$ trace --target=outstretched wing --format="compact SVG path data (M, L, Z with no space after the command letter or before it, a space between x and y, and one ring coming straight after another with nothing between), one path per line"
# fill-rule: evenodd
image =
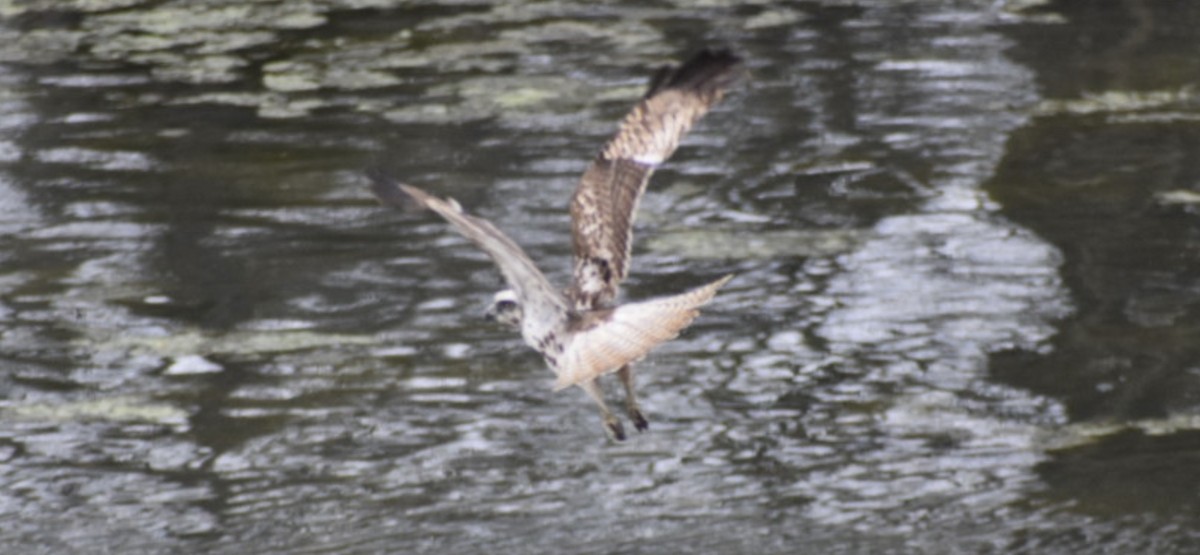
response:
M704 50L678 67L664 67L656 75L644 97L623 120L617 133L605 146L582 176L570 206L573 225L574 277L570 295L578 311L601 308L615 298L619 284L628 273L633 220L638 203L653 170L675 151L681 138L722 96L725 90L737 77L740 58L727 51Z
M497 266L506 281L516 294L524 312L523 331L538 338L550 329L558 326L566 318L567 306L565 298L554 288L522 249L506 235L486 220L464 213L460 205L452 199L439 199L418 188L398 183L380 171L372 170L367 173L372 180L372 192L384 205L403 207L408 199L437 213L490 256Z
M728 275L716 281L679 295L623 305L613 309L606 309L585 314L571 340L557 360L557 380L553 389L558 390L593 379L641 359L654 347L675 337L699 315L699 308L710 301L718 290L734 276Z

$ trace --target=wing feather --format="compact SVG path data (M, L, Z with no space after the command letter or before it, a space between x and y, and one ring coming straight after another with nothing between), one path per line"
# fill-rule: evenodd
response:
M591 310L605 306L615 298L620 283L627 275L631 249L632 226L638 204L654 168L672 155L683 135L723 96L725 90L738 76L739 58L728 51L705 50L678 67L666 67L658 72L644 97L623 120L616 135L607 143L582 176L571 203L573 243L575 257L573 282L570 295L577 310Z
M617 370L646 356L654 347L675 337L699 315L699 308L711 300L719 288L726 284L733 276L729 275L706 285L679 295L624 305L591 313L592 318L585 321L558 358L556 390L579 384Z
M516 243L487 220L465 213L457 202L452 199L442 199L435 197L416 187L400 184L378 171L370 171L373 193L384 205L403 206L410 200L437 213L487 254L495 263L509 286L516 294L524 312L523 333L528 341L530 335L539 338L548 330L561 324L565 319L568 309L565 298L549 282L528 256ZM547 329L530 329L530 326Z

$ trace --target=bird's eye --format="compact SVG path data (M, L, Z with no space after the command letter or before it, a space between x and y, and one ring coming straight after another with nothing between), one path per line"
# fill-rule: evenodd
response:
M516 302L508 300L497 301L496 306L497 311L509 311L517 307Z

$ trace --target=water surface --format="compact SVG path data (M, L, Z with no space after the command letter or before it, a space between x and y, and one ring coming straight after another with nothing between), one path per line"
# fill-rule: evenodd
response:
M1196 64L1200 11L1169 1L1132 1L1117 7L989 1L646 4L413 3L355 0L276 3L82 1L0 3L0 518L0 547L9 552L409 553L639 553L1184 552L1197 541L1200 345ZM709 44L729 46L748 58L749 77L693 131L642 202L627 298L674 293L733 271L737 276L690 330L640 364L639 389L652 429L618 445L606 440L592 405L579 391L551 392L552 375L515 336L478 318L501 281L487 259L430 214L382 210L370 199L361 169L373 164L458 201L510 233L557 283L569 279L568 200L578 175L643 88L651 69Z

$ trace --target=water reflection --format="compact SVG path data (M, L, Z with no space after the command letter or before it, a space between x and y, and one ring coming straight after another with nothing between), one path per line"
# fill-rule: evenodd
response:
M964 551L1081 552L1100 546L1131 552L1183 552L1196 530L1185 475L1195 465L1194 178L1188 63L1176 54L1194 38L1198 12L1166 2L1129 2L1118 8L957 3L764 6L710 2L698 7L524 4L396 6L369 0L249 4L117 1L0 3L0 276L0 515L12 524L0 537L10 551L401 552L791 552ZM713 40L746 54L754 77L706 120L654 183L643 204L628 295L635 299L676 291L729 271L740 275L693 329L644 364L639 389L654 428L620 446L603 441L586 398L548 392L551 377L517 339L474 318L500 283L488 260L423 215L386 212L369 201L359 169L373 162L458 200L512 234L561 283L568 272L566 201L583 166L643 86L646 69Z

